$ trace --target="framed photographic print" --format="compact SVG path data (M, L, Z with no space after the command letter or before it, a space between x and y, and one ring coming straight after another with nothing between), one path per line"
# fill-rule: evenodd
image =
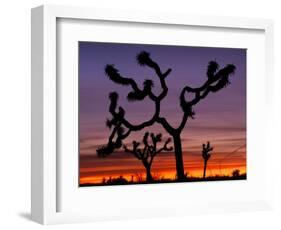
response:
M236 211L266 209L271 207L271 148L269 135L272 127L270 116L274 102L271 89L273 83L272 62L272 24L271 20L218 17L202 17L142 12L130 12L106 11L73 7L42 6L32 10L32 219L43 224L143 217L181 215L193 213Z

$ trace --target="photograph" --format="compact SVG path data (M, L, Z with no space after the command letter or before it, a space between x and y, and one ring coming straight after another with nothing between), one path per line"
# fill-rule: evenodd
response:
M169 183L222 181L247 179L246 123L247 49L227 47L205 47L153 44L112 43L88 41L78 41L79 113L78 146L79 158L79 187Z

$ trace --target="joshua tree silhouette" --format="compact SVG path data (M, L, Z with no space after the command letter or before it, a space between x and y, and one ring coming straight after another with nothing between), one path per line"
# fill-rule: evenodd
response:
M162 134L160 133L156 135L153 133L146 132L143 137L143 149L140 148L140 142L133 141L132 144L132 149L130 149L125 145L123 145L125 151L132 154L138 159L142 161L142 163L146 170L146 181L148 182L152 182L153 178L151 174L151 167L154 157L158 154L164 151L172 151L173 147L168 147L168 145L171 141L171 138L168 138L165 142L163 146L163 147L157 149L157 145L162 141ZM150 136L151 141L148 140L149 136Z
M186 177L184 170L183 158L181 140L181 134L189 118L193 119L195 114L193 107L200 101L205 98L211 92L215 93L230 84L229 80L229 76L235 72L235 65L230 64L220 69L218 64L214 61L210 61L207 70L207 79L200 87L194 88L186 86L181 90L180 99L180 103L183 113L182 118L178 126L174 127L168 122L166 118L160 115L161 103L168 93L168 88L166 84L166 78L171 72L171 68L164 72L162 72L159 66L155 61L151 59L150 54L145 51L141 51L136 58L138 63L142 66L146 66L153 69L158 77L161 85L162 91L156 96L152 90L154 81L145 79L142 90L133 79L122 76L116 68L112 65L106 65L105 72L109 79L118 84L131 87L132 91L127 95L127 99L130 101L142 100L147 97L155 104L155 111L151 118L139 124L133 124L125 118L125 111L120 105L117 109L118 98L118 94L115 92L110 93L109 97L110 101L109 111L113 118L107 121L107 126L112 129L111 135L109 137L108 143L97 150L98 156L104 157L112 153L116 149L120 148L122 145L122 141L130 135L130 133L141 130L156 123L162 125L165 130L172 136L174 144L174 150L176 162L177 180L180 181L185 181ZM186 100L186 93L193 95L191 100Z
M207 163L211 156L211 152L213 149L214 148L210 146L210 142L207 142L207 146L206 144L202 144L202 155L204 162L203 177L204 179L206 175L206 173Z

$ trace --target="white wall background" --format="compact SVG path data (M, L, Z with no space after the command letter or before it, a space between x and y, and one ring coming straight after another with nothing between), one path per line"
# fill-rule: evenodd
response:
M30 205L30 9L41 4L62 4L121 9L133 9L151 11L156 10L166 12L206 15L217 15L270 18L275 19L275 70L276 80L275 85L276 97L281 98L281 71L279 65L281 58L281 24L280 1L268 0L255 1L245 0L234 0L230 1L222 0L199 0L193 1L183 0L161 1L143 0L136 1L130 0L104 0L100 1L92 0L51 0L47 1L25 0L7 0L1 2L0 15L0 27L1 31L0 38L0 101L1 105L0 120L0 219L1 229L38 229L42 226L29 221ZM88 229L150 229L154 228L161 229L229 229L280 229L281 225L280 219L281 215L281 171L278 167L281 153L278 159L276 159L275 176L276 183L275 192L276 211L271 212L242 213L227 215L208 215L183 217L163 219L156 219L121 221L84 224L49 226L45 228L60 229L75 229L79 228ZM281 116L280 106L275 110L276 124L276 131L273 137L278 145L281 130L280 121L276 119Z

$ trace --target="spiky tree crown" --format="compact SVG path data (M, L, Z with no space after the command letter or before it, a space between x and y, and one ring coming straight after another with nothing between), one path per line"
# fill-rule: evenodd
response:
M118 84L125 85L131 84L129 80L125 78L120 75L118 70L113 66L115 65L106 65L105 69L105 73L109 78L109 79Z
M202 156L206 162L207 161L208 161L211 156L211 151L213 151L213 147L211 147L210 143L208 140L207 145L205 144L202 145Z
M160 133L156 135L153 133L146 132L143 137L143 148L140 147L140 142L138 142L134 140L132 143L132 149L130 149L125 145L123 146L125 151L131 153L137 158L141 160L142 160L146 161L144 162L151 165L152 162L154 157L159 153L163 151L170 151L174 148L167 146L171 142L171 138L168 138L165 142L162 148L158 148L158 144L162 141L162 134ZM148 140L149 136L151 140L149 142Z
M144 51L143 51L139 53L136 58L139 64L144 66L145 65L151 66L153 63L153 62L150 57L150 54L148 52Z
M214 77L214 75L218 69L219 67L218 63L214 61L210 61L208 65L207 74L208 78L210 78Z

